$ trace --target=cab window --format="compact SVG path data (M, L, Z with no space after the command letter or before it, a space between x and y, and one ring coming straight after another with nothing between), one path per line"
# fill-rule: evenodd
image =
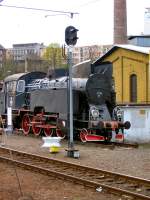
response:
M11 82L7 82L6 85L6 92L15 92L16 90L16 81L9 81Z
M22 94L25 90L25 81L23 80L19 80L17 86L17 92L22 92Z

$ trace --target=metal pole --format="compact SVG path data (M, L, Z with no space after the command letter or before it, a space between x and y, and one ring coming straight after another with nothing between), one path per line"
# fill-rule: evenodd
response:
M73 99L72 84L72 47L70 46L69 45L68 54L69 52L68 57L69 73L69 131L70 135L69 140L69 148L72 149L74 148L73 135Z
M12 107L13 101L12 97L10 97L7 109L7 131L8 133L12 133L13 131L12 117Z
M68 26L65 30L65 40L68 46L68 59L69 77L69 87L67 89L67 94L68 92L67 99L68 101L69 99L68 113L69 111L68 120L69 121L68 134L69 138L68 143L68 147L67 154L69 157L78 158L79 158L79 151L74 148L73 133L74 129L73 124L73 97L72 82L72 69L73 65L72 60L72 53L73 47L76 43L77 39L78 39L76 34L78 30L74 27L72 26ZM73 15L72 16L73 18Z

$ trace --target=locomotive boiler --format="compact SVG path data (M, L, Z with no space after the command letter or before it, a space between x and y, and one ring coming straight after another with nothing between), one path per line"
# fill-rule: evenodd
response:
M123 123L118 117L114 110L116 103L113 78L112 77L112 65L107 63L100 66L90 66L90 69L87 75L83 77L74 76L73 80L73 114L74 136L76 138L80 138L83 142L88 141L111 141L113 131L116 135L123 136L124 129L128 129L131 123L127 122ZM31 74L29 73L20 78L16 82L16 90L14 94L16 99L20 97L20 101L16 102L13 108L13 120L14 128L21 128L24 134L27 135L32 131L35 135L39 135L43 133L47 136L53 136L55 135L63 137L67 136L68 130L69 113L68 88L68 77L66 76L55 78L51 77L51 79L42 76L33 76L37 78L31 78ZM30 76L30 81L23 81L23 77ZM5 98L5 101L9 97Z

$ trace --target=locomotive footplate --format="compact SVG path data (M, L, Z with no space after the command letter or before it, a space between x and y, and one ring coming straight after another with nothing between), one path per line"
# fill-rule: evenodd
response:
M98 132L96 130L92 129L87 129L83 128L80 132L80 138L82 142L93 142L91 141L95 142L95 141L99 142L110 141L112 137L112 132L107 132L106 130L105 135L105 137L102 133L101 135L101 131L98 135ZM118 142L123 142L124 140L124 134L121 132L118 133L114 132L115 134L115 140Z
M87 141L105 141L105 140L104 136L95 135L91 134L89 134L85 135L86 142Z
M95 130L94 130L83 128L80 132L80 138L82 142L93 141L105 141L105 137L101 135L97 135L93 133L95 133Z
M91 128L85 128L81 129L80 134L80 138L82 142L93 141L107 141L107 142L111 140L113 132L115 133L115 137L116 141L121 142L125 141L124 140L124 135L123 130L125 129L129 129L130 127L130 122L110 121L92 121L89 123L90 127Z

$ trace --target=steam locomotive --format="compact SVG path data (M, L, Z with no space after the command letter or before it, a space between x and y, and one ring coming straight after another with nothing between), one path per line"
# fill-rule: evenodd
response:
M43 133L47 136L59 136L63 138L67 136L69 127L68 124L69 119L68 80L68 76L62 76L58 77L56 72L55 76L47 77L45 73L41 72L29 72L31 73L16 74L6 77L4 81L4 85L0 95L0 113L4 121L6 121L7 107L12 107L13 123L13 128L22 129L24 135L28 135L32 131L37 136ZM74 138L80 138L82 142L91 141L110 141L112 137L112 133L115 132L116 136L123 137L123 130L130 128L130 122L125 122L120 121L120 115L115 110L116 103L113 78L112 77L112 63L103 63L95 66L85 62L84 63L73 67L72 89L73 93L73 114Z

